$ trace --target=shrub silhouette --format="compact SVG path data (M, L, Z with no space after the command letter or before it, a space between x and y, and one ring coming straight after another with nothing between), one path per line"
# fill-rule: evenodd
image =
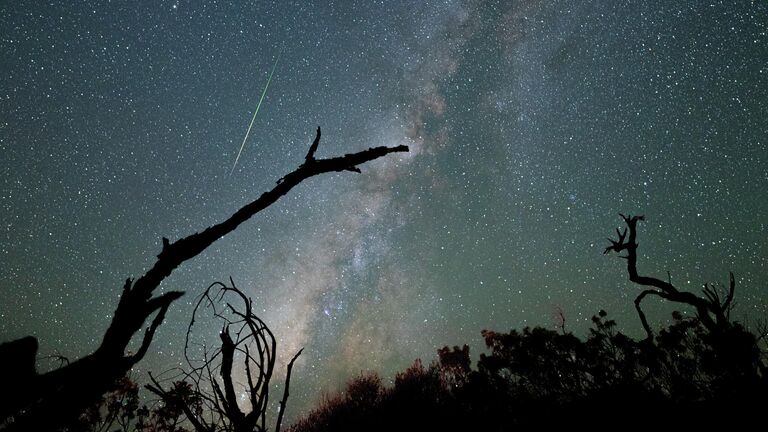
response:
M60 429L63 432L103 432L110 431L161 432L190 432L190 429L186 427L182 401L198 412L202 411L202 404L200 398L193 393L190 385L181 381L175 383L169 392L175 395L175 399L171 398L151 404L151 408L146 405L139 406L139 386L130 376L126 375L118 381L117 387L103 396L100 400L87 409L74 421Z
M396 377L394 387L381 390L361 409L357 402L339 396L322 405L292 427L292 432L372 430L505 430L539 427L594 427L603 424L628 424L634 427L728 427L759 420L760 406L768 401L768 369L758 343L766 338L767 330L756 336L730 318L735 291L735 278L731 272L726 291L705 283L702 296L676 288L672 282L638 274L637 227L644 216L621 216L626 225L604 252L625 253L629 280L645 288L633 301L647 337L636 341L618 331L615 322L602 310L592 318L593 325L584 341L565 330L565 314L558 308L558 331L537 327L503 333L485 330L481 333L489 353L480 355L476 370L472 370L468 346L438 349L438 361L426 367L419 361ZM648 295L694 309L691 317L674 311L672 323L655 335L640 305ZM353 380L346 391L357 389L362 384Z
M503 333L485 330L482 334L489 353L480 355L476 370L470 369L469 346L438 349L439 360L426 367L420 361L397 375L392 388L381 388L378 376L363 376L350 381L344 395L330 399L291 427L292 432L372 430L508 430L518 427L550 426L591 426L597 417L604 421L632 422L633 426L711 426L719 423L733 425L759 415L752 407L765 402L768 388L755 336L737 324L732 324L727 333L714 334L697 318L674 312L672 323L653 339L634 340L617 330L615 321L609 319L604 310L592 318L593 325L586 339L582 340L572 334L537 327ZM731 411L729 416L710 416L712 408Z

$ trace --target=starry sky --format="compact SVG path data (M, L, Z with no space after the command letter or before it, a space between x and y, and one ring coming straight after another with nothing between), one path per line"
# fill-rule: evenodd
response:
M182 363L183 336L196 298L211 282L232 279L253 298L260 315L278 335L281 364L305 346L293 376L289 418L363 370L377 370L387 379L419 357L429 362L440 346L470 343L474 360L482 349L481 329L506 330L530 325L555 326L555 309L564 310L567 329L583 336L593 314L604 307L628 335L643 335L631 301L640 290L628 282L623 260L601 254L623 211L648 216L639 233L641 273L670 277L678 287L698 291L704 282L726 282L728 270L737 275L737 317L748 322L766 316L768 294L768 4L762 1L297 1L176 1L5 1L0 8L0 341L35 334L42 354L58 353L74 358L94 350L107 327L126 277L138 277L153 264L163 236L176 240L219 221L272 186L277 179L301 164L318 125L324 129L318 157L329 157L374 146L407 144L412 150L364 165L362 174L340 173L314 178L179 269L160 287L188 293L172 307L137 375L165 370ZM277 55L281 57L236 169L229 173ZM655 326L666 324L671 307L649 300L645 309ZM219 326L199 327L200 337L215 340Z

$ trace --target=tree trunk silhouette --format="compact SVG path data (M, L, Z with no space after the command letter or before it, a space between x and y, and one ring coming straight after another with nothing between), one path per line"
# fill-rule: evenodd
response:
M612 245L605 248L604 253L626 251L628 255L620 257L627 261L627 269L630 281L651 288L641 292L634 301L635 306L648 339L653 339L653 333L641 306L642 300L649 295L654 295L669 301L690 305L696 310L697 317L710 332L718 333L730 328L730 311L732 307L735 288L735 280L732 271L729 276L729 288L722 299L717 287L705 284L703 289L704 297L700 297L690 292L678 290L670 281L665 281L652 277L639 275L637 268L637 222L645 220L644 216L627 216L620 214L627 227L622 231L616 229L618 240L608 239ZM627 239L627 230L629 230L629 236Z
M227 219L204 230L173 242L163 237L161 251L154 265L137 280L127 279L112 320L98 348L93 352L68 365L44 374L31 373L17 374L19 368L2 368L7 378L3 389L0 393L0 430L39 431L52 430L78 415L114 386L116 381L121 377L146 354L156 330L162 322L171 303L184 293L173 291L153 297L154 291L179 265L199 254L220 238L233 231L241 224L276 201L304 180L323 173L347 171L361 172L357 166L395 152L408 152L408 147L403 145L392 147L381 146L338 157L323 159L314 159L320 137L320 127L303 164L280 179L275 187L240 209ZM0 354L0 365L15 364L19 347L27 351L31 348L35 353L37 343L28 342L20 344L4 344ZM146 320L157 313L145 332L139 348L135 354L126 354L126 349L132 339L142 328Z

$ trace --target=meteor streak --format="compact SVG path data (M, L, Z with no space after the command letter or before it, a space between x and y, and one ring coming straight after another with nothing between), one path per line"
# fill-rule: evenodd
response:
M282 52L282 49L278 55L272 68L266 84L261 95L244 138L230 173L230 177L235 169L239 159L241 155L250 132L261 105L271 81L272 77L274 73Z

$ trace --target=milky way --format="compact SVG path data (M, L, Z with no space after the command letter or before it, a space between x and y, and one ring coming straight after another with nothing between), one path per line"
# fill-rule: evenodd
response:
M162 284L163 289L188 291L171 309L136 377L181 364L184 334L195 297L212 282L230 278L253 297L260 314L277 334L282 363L305 346L294 372L290 418L361 371L378 370L387 380L418 357L431 362L439 346L469 343L474 359L482 349L481 330L554 325L553 310L563 308L567 328L583 336L594 313L604 307L631 336L643 332L631 303L639 289L628 282L622 260L601 254L621 212L645 214L649 221L640 227L640 271L671 278L679 287L698 291L704 282L725 282L729 270L737 275L738 317L748 322L765 315L768 298L768 194L768 6L763 2L424 2L150 2L17 2L0 4L0 155L0 341L34 333L41 340L41 354L83 355L97 346L114 310L124 278L141 275L153 262L163 236L175 240L221 220L301 163L319 124L324 131L317 157L330 157L375 146L407 144L412 151L364 165L362 174L342 173L314 178L179 269ZM249 117L281 49L280 66L232 177L228 176ZM656 327L668 322L670 306L648 301L647 312ZM218 328L211 324L208 337L215 341Z

